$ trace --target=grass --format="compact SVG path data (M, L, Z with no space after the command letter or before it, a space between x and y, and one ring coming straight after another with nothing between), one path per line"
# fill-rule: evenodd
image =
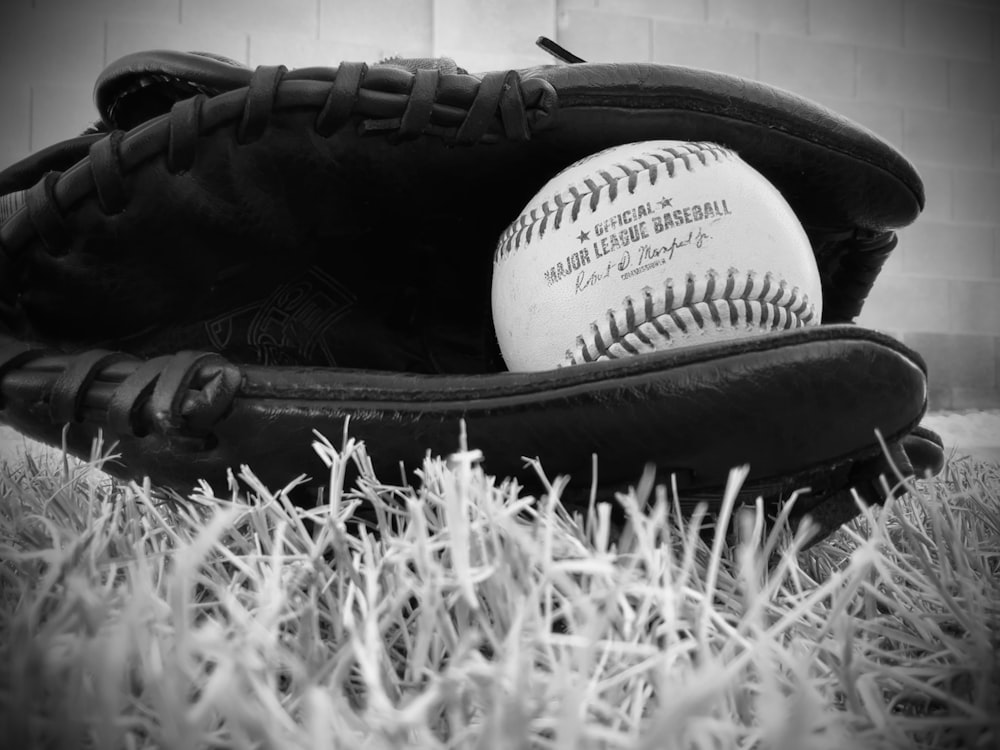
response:
M735 508L733 498L746 472L734 469L713 535L704 509L683 518L672 492L642 476L633 490L617 497L628 521L614 529L609 505L595 503L575 514L558 502L566 480L552 477L544 497L528 498L516 483L486 476L474 449L425 461L411 487L384 484L371 474L365 446L346 438L337 446L318 436L313 446L330 468L329 491L317 508L296 508L284 488L265 488L244 468L250 493L206 486L184 503L140 485L113 482L89 464L32 457L3 467L0 516L0 734L11 748L726 748L994 748L1000 735L1000 466L953 459L941 478L912 482L905 497L865 513L818 546L803 551L803 539L781 524L767 532L761 508ZM345 487L349 466L360 468L362 478ZM375 521L358 524L358 509Z

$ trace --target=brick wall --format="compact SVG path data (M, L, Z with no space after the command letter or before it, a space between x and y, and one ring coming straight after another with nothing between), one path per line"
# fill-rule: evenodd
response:
M389 55L449 55L471 70L529 66L550 61L532 43L539 34L548 35L590 61L649 61L705 67L762 80L817 100L871 128L913 159L926 183L928 208L915 227L906 229L859 322L894 334L923 354L931 367L934 408L1000 407L1000 75L1000 2L985 0L5 0L0 13L0 165L73 134L94 118L90 86L105 64L131 51L153 48L215 51L251 65L281 62L291 67L380 58Z

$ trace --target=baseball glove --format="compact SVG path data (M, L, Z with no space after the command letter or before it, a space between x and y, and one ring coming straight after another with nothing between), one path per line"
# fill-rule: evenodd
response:
M265 483L280 487L303 472L322 485L328 473L310 448L313 430L337 439L345 429L367 443L375 469L388 477L419 466L425 454L455 451L462 420L489 473L534 481L523 457L538 457L549 474L570 474L583 495L589 495L594 463L601 492L621 489L654 463L662 481L673 477L684 502L718 496L732 465L750 464L744 495L778 500L794 489L812 488L796 507L819 520L822 535L857 513L852 488L870 503L884 499L880 474L937 472L943 463L940 438L918 426L926 407L926 368L918 355L891 337L851 324L896 241L894 230L915 221L924 203L921 181L906 159L876 136L814 103L767 85L711 72L657 64L563 64L471 75L446 58L294 69L266 66L253 70L216 56L162 51L130 55L108 66L95 85L100 121L83 135L38 152L0 173L0 395L1 419L29 436L85 456L100 433L119 456L106 470L186 492L200 479L225 483L226 470L248 464ZM491 263L498 236L542 185L571 162L611 145L654 139L710 141L734 150L783 192L813 244L823 283L823 325L534 373L507 373L499 356L490 313Z

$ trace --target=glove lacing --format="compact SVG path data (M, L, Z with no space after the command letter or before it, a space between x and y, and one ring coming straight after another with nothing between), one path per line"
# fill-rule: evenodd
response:
M234 124L236 142L245 145L263 137L278 110L311 107L317 112L313 129L325 138L356 120L361 134L392 130L397 140L432 134L459 146L504 139L527 140L555 109L556 97L552 85L538 79L524 83L516 71L488 73L480 79L443 67L407 69L399 60L370 68L362 63L344 63L332 70L289 71L283 66L262 66L253 71L247 87L210 96L206 89L176 89L193 95L175 102L169 111L128 131L114 130L90 144L87 156L65 172L50 171L33 185L0 197L0 332L0 366L1 398L14 398L27 403L44 402L53 423L88 421L109 425L116 434L141 436L150 433L204 436L229 407L241 383L241 371L216 353L184 352L147 361L117 352L94 350L76 355L61 354L19 341L12 333L25 330L24 312L18 301L20 268L26 252L40 248L56 257L69 253L73 244L72 207L85 199L96 200L103 212L110 215L126 210L129 198L125 176L152 158L161 157L170 173L182 173L194 167L201 133Z

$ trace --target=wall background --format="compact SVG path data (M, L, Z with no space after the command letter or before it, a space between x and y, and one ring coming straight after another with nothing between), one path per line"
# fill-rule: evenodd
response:
M915 163L926 184L927 210L913 228L906 229L858 323L891 333L923 354L931 369L932 409L1000 408L1000 0L6 0L0 8L0 163L2 167L57 140L75 135L95 118L90 91L103 66L126 53L153 48L212 51L251 65L282 63L292 68L350 60L373 62L387 55L447 55L474 72L552 62L533 43L538 35L547 35L589 61L651 61L709 68L765 81L821 102L867 126L901 150Z

